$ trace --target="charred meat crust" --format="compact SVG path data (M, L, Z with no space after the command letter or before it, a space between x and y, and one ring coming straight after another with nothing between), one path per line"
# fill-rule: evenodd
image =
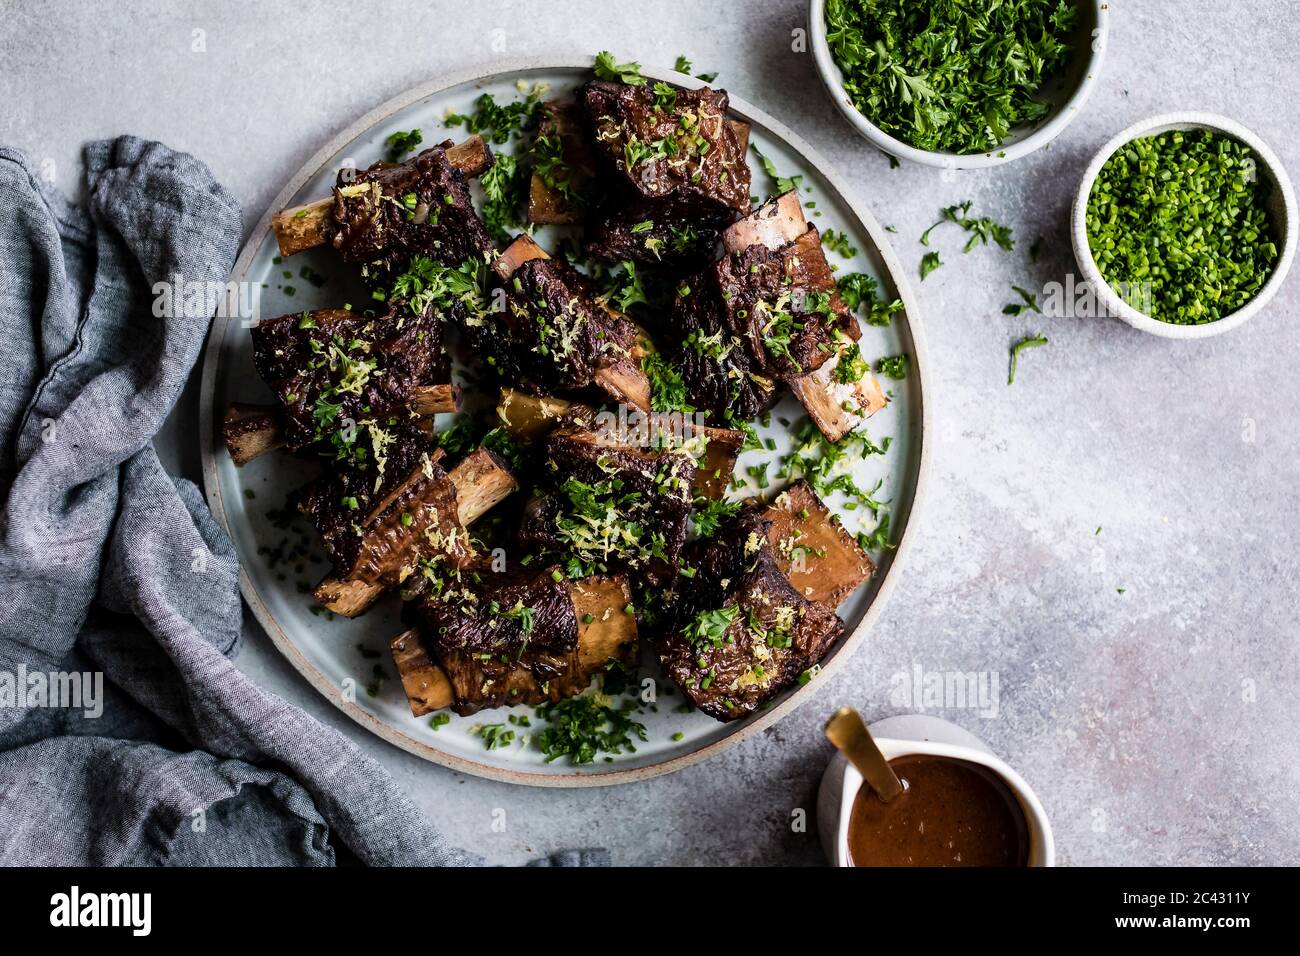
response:
M554 100L542 104L536 140L532 151L534 170L531 178L527 208L527 221L539 224L575 224L585 220L590 183L595 173L595 161L585 125L576 102L569 100Z
M739 719L756 711L798 680L844 634L844 626L832 608L804 599L783 575L768 540L769 521L752 507L733 518L712 539L694 543L684 561L696 570L695 576L680 582L671 625L659 641L660 662L698 709L722 721Z
M580 428L558 428L545 438L546 459L537 495L526 506L519 533L519 542L525 551L564 559L571 578L596 573L625 571L638 585L661 586L672 580L686 536L696 462L686 452L635 448L604 439L600 434Z
M403 568L416 563L420 552L444 552L452 556L468 552L468 544L457 520L456 491L441 464L442 454L423 431L411 423L402 423L388 430L381 468L373 455L362 461L340 463L300 490L299 509L310 519L320 535L338 577L358 579L370 584L396 585ZM431 532L415 542L416 532Z
M536 395L577 392L595 385L598 371L627 359L636 342L636 326L628 320L605 309L594 300L585 278L568 264L548 258L535 258L519 263L503 282L504 308L488 312L470 331L473 341L506 380Z
M396 415L407 417L413 390L418 386L446 382L450 372L443 342L441 321L429 310L412 315L405 302L396 301L387 315L373 318L345 309L316 310L262 321L251 329L255 368L272 391L283 409L283 436L286 445L294 451L314 442L327 440L343 428Z
M362 172L340 171L334 192L332 243L345 261L360 264L367 279L381 284L415 256L424 256L451 267L468 260L483 261L495 251L493 241L475 211L464 174L446 156L450 141L426 150L402 164L378 162Z
M556 690L576 693L584 689L557 686L576 672L578 620L567 580L555 580L554 567L497 573L485 571L456 591L406 606L408 620L419 627L426 647L446 674L452 686L455 711L468 715L481 709L549 699L552 681L557 684Z
M797 592L809 600L834 608L874 574L875 566L870 556L844 528L838 517L829 511L806 481L800 480L789 486L762 512L769 525L767 535L779 568Z
M717 231L750 207L750 173L734 127L727 120L728 94L707 88L675 91L669 98L661 97L652 89L593 80L577 94L587 116L601 174L602 200L592 214L588 249L596 257L612 261L629 258L648 263L682 255L697 255L712 247ZM689 239L683 230L688 224L695 236Z
M816 228L809 225L796 239L774 250L758 242L729 254L681 284L674 306L672 324L680 338L677 357L690 402L719 421L728 414L747 419L770 407L777 397L777 382L792 383L816 371L836 354L844 339L856 339L861 331L838 295Z
M556 567L498 575L486 568L460 577L467 583L457 584L406 608L405 617L417 626L394 639L390 644L414 715L418 716L448 706L465 715L493 706L554 701L583 692L594 677L614 664L633 667L638 652L636 619L625 610L631 595L625 578L601 576L555 583ZM571 613L560 600L556 586L563 586Z
M592 211L584 248L593 258L612 263L626 260L672 268L691 268L708 259L720 234L719 226L679 213L667 202L638 199L626 204L621 200L607 198Z

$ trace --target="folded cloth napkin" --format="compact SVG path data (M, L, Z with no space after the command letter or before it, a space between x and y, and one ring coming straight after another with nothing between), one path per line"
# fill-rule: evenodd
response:
M155 143L124 137L85 148L89 212L74 207L39 179L22 153L0 147L0 254L6 280L0 290L0 440L0 808L0 863L34 865L264 864L333 865L338 857L376 865L462 865L482 862L447 842L379 767L341 735L253 684L229 660L238 646L241 618L235 551L192 483L166 475L150 443L196 363L210 317L154 316L154 283L226 281L242 228L237 202L198 160ZM555 862L604 863L600 851L569 854Z

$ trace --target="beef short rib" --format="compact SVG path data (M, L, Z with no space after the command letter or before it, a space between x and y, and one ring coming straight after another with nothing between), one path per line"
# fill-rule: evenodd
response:
M661 664L699 710L723 721L745 717L767 704L809 670L844 632L844 626L830 606L808 600L793 587L781 567L769 540L770 522L757 507L748 507L724 523L713 538L693 542L683 556L683 565L694 569L694 575L678 581L671 612L671 621L658 643Z
M448 381L449 365L443 344L442 321L429 309L413 314L406 302L397 299L385 316L369 316L346 309L322 309L258 322L251 330L255 367L282 407L282 441L294 451L316 442L333 442L340 454L351 454L365 423L382 423L394 416L405 418L417 413L412 407L420 387Z
M687 451L632 447L584 428L566 427L553 430L545 439L545 462L539 480L539 491L526 505L518 538L524 551L563 561L570 578L599 573L627 573L637 585L660 586L672 580L686 535L696 463Z
M334 191L332 243L345 261L360 265L364 276L372 283L381 285L418 255L453 268L469 260L484 262L496 251L492 240L474 208L464 173L446 154L450 141L428 149L400 164L379 162L360 172L341 170Z
M727 119L728 94L707 88L687 90L593 81L578 93L588 118L601 172L602 196L591 217L588 250L599 259L654 262L700 254L713 246L718 230L750 208L750 174L736 129Z

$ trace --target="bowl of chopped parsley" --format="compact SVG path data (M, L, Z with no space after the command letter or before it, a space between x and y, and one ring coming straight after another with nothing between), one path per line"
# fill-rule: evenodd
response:
M1004 0L998 3L972 3L967 0L810 0L809 22L813 53L820 76L838 109L862 136L890 156L939 167L968 169L994 166L1024 156L1055 138L1081 110L1099 75L1107 38L1108 4L1102 0Z
M1087 168L1072 210L1072 237L1076 260L1100 314L1116 316L1138 329L1169 338L1203 338L1236 328L1261 310L1283 282L1295 252L1296 202L1292 186L1277 156L1260 138L1237 122L1211 114L1192 112L1160 115L1130 126L1105 145Z

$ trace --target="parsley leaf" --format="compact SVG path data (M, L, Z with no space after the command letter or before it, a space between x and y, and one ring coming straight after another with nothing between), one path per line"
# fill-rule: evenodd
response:
M545 86L535 84L524 98L505 105L498 104L493 96L487 93L481 94L475 101L475 110L469 114L448 114L443 123L448 127L464 126L469 133L486 133L491 142L499 145L507 142L513 136L534 128Z
M1016 371L1018 356L1024 349L1044 346L1048 344L1048 338L1039 335L1025 338L1013 345L1011 353L1008 385L1013 385Z
M920 276L923 281L931 272L943 265L938 252L929 252L923 256L920 266Z
M640 86L645 85L646 79L641 73L641 65L636 62L621 64L617 63L612 53L608 51L601 51L596 55L594 69L595 74L598 79L617 82L632 86Z
M386 144L388 148L387 156L388 162L396 162L407 153L411 152L422 143L422 132L419 128L408 131L398 131L387 137Z
M832 229L827 229L821 235L821 242L826 247L846 258L852 258L857 255L858 251L850 242L846 233L836 231Z
M701 537L708 538L713 536L717 531L723 519L737 514L741 507L741 502L735 501L704 499L696 499L697 509L691 514L691 521L696 531Z
M1007 304L1002 311L1005 315L1019 315L1026 311L1033 311L1041 314L1042 311L1037 302L1035 296L1022 287L1012 286L1013 291L1017 292L1024 302Z
M751 143L751 150L758 158L765 172L773 181L776 187L775 196L798 189L803 177L799 175L788 177L781 177L772 160L763 154L756 145Z
M1013 127L1042 120L1052 109L1038 94L1062 70L1070 57L1079 5L1071 0L1003 0L997 4L964 0L827 0L825 7L828 46L843 76L845 90L857 109L884 131L921 149L966 154L997 149Z
M899 355L883 357L877 361L877 372L893 380L903 380L906 376L908 364L908 357L905 353Z

